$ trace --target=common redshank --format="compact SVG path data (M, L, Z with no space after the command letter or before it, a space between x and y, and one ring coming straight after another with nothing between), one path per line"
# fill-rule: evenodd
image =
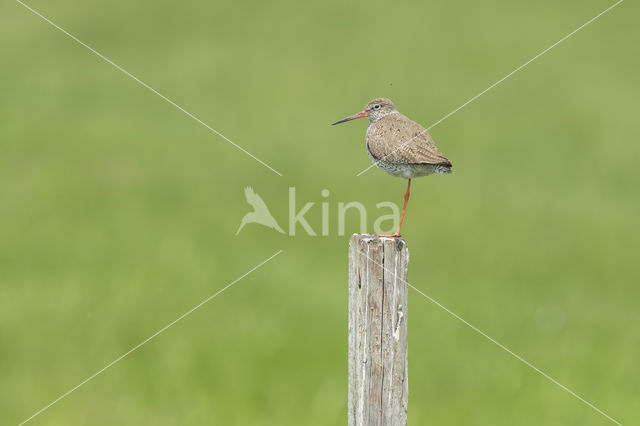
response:
M367 149L368 154L374 165L393 176L408 179L408 184L404 199L404 203L398 228L395 234L380 236L387 237L400 237L400 232L410 194L411 179L432 174L446 174L452 172L452 164L441 152L436 146L427 130L422 126L398 112L391 100L384 98L376 98L369 102L363 111L333 123L334 125L360 118L368 117L370 122L366 134Z

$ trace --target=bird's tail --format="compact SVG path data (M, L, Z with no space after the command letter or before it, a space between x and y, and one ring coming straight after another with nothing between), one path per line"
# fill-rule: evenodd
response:
M448 174L453 172L452 168L452 164L449 162L445 163L443 163L436 165L435 170L436 173L441 174Z

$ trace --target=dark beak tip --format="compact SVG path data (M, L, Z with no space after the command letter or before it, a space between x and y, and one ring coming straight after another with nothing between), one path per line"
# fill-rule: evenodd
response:
M331 124L334 125L335 125L343 123L349 121L353 119L352 117L348 117L337 121Z
M356 114L345 118L341 120L332 123L332 125L340 124L341 123L368 116L368 114L366 111L362 111L362 112Z

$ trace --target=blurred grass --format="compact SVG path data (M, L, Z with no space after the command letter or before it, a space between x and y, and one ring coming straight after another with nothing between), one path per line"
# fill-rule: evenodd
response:
M30 5L283 173L278 177L12 1L0 6L0 55L0 327L0 422L14 425L282 247L286 252L32 421L31 425L104 424L149 424L326 425L346 422L346 237L336 236L336 203L358 200L367 205L371 228L378 201L401 201L405 184L375 169L355 178L369 163L364 148L364 122L333 128L327 124L355 112L374 96L390 96L401 111L427 126L610 5L606 2L359 2L84 2L35 0ZM416 180L403 232L411 248L411 282L626 425L637 422L639 333L638 329L640 212L638 158L637 5L627 1L431 131L437 143L455 165L454 175ZM412 292L410 305L410 424L521 425L609 424L607 420ZM296 186L299 205L315 200L308 221L320 231L320 190L330 189L331 237L285 236L254 225L234 235L247 208L242 189L252 184L284 227L287 215L287 187ZM350 216L347 232L358 232L358 222Z

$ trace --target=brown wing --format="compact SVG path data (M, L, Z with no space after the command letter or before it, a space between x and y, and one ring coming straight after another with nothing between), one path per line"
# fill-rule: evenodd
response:
M418 164L451 165L450 161L444 156L436 146L427 130L419 124L399 113L393 113L370 125L367 131L367 142L371 153L375 158L385 161L403 164Z

